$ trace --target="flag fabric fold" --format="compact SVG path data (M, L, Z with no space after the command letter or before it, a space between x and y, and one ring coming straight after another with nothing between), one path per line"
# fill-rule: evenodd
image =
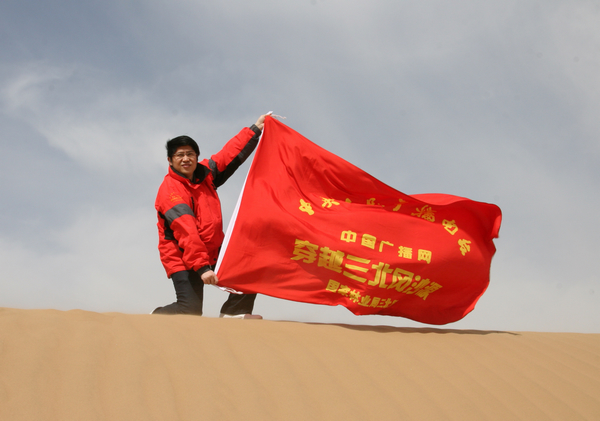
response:
M329 305L343 305L356 315L378 314L403 317L428 324L445 324L459 320L471 311L488 286L491 260L495 252L493 239L497 237L501 221L501 211L497 206L450 195L438 194L406 195L392 188L339 157L325 150L277 120L267 117L263 134L254 158L222 251L218 269L220 285L248 293L259 293L293 301Z

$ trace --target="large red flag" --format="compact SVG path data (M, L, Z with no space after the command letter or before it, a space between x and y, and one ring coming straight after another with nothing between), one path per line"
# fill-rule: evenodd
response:
M493 239L497 237L501 221L501 211L497 206L454 196L438 194L406 195L386 185L348 162L316 145L279 121L267 116L263 134L245 184L218 267L219 285L250 293L259 293L289 300L326 305L343 305L356 315L377 314L399 316L430 324L444 324L459 320L471 311L488 286L491 260L495 250Z

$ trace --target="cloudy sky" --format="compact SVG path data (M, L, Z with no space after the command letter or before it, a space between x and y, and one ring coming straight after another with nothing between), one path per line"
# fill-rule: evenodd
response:
M499 205L504 214L492 268L490 286L471 315L447 327L465 329L600 332L600 224L595 216L600 206L600 4L595 1L495 1L305 0L279 1L147 0L57 1L3 0L0 4L0 218L0 307L74 309L104 312L145 313L174 299L173 289L158 259L154 198L167 169L164 147L166 139L185 133L197 139L205 156L218 151L223 143L268 110L287 117L283 123L404 193L448 193ZM269 319L351 324L424 325L405 319L380 316L356 317L344 308L301 304L260 296L254 311ZM226 223L230 219L248 168L248 162L220 191ZM209 286L205 294L205 316L216 317L226 294Z

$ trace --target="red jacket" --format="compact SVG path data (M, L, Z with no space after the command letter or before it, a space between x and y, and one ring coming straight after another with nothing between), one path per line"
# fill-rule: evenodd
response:
M258 142L260 130L254 126L251 128L244 128L222 148L220 152L198 163L192 182L171 168L159 188L155 204L158 216L159 248L161 260L169 278L173 273L185 270L198 270L202 273L216 263L220 246L224 238L220 201L216 189L226 181L254 150Z

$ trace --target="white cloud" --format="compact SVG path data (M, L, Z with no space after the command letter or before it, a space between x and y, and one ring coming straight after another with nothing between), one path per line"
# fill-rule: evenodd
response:
M164 147L166 140L182 133L215 133L222 129L223 123L182 111L174 113L165 105L155 99L155 91L113 86L113 81L102 72L79 65L65 66L52 65L44 62L34 62L14 67L11 72L13 76L3 82L2 101L4 112L13 118L26 122L46 138L49 144L61 150L83 167L122 177L126 174L147 174L165 166L166 162Z
M52 233L48 241L54 244L52 249L38 250L33 246L37 239L31 238L18 242L0 239L0 264L3 269L3 275L0 279L0 290L12 292L4 295L2 305L26 308L56 308L60 309L83 308L98 311L144 312L148 308L163 301L170 286L158 259L155 216L153 210L129 208L125 212L103 213L96 209L89 209L64 230Z

